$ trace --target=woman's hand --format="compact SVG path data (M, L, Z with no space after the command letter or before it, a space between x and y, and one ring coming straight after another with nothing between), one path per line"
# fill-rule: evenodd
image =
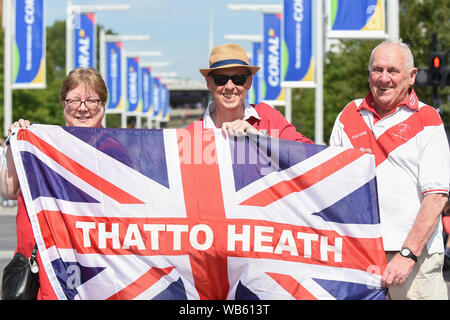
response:
M29 127L31 124L32 123L28 120L20 119L19 120L11 124L11 125L8 129L8 135L10 135L12 131L13 128L25 129Z
M19 181L13 159L11 148L8 147L6 150L6 161L2 162L0 169L0 193L7 198L13 200L17 200L20 190ZM11 135L13 128L26 129L31 125L30 121L22 119L20 119L12 124L8 129L8 135Z

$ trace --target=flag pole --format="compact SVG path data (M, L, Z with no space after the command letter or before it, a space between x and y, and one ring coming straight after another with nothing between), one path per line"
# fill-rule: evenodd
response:
M323 33L323 29L324 20L322 19L323 15L323 1L321 0L319 1L315 1L316 5L315 19L316 23L316 39L315 43L316 49L316 61L315 59L316 67L316 76L315 99L315 144L324 144L323 137L323 54L323 44L324 38Z
M66 75L71 71L73 64L72 60L73 46L72 48L73 42L73 13L72 2L71 0L67 0L66 5L66 71Z
M398 39L400 34L399 29L399 0L390 0L385 2L387 2L387 32L390 38L394 39Z
M4 41L4 125L3 132L6 137L8 134L8 129L12 122L12 101L13 103L12 94L12 37L13 13L12 0L4 0L3 7L4 11L3 12Z

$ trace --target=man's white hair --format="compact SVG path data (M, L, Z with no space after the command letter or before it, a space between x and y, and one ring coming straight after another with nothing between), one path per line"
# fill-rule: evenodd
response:
M404 52L405 56L405 64L408 71L409 72L411 72L414 67L414 59L411 51L408 44L404 43L403 43L401 39L387 39L376 46L372 51L368 67L369 73L371 70L374 52L376 51L376 49L385 45L397 45Z

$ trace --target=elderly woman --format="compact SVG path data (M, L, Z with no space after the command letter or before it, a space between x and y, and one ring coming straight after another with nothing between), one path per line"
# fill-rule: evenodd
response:
M295 127L286 120L279 111L264 103L252 106L245 101L247 91L251 88L253 76L259 69L259 67L249 65L248 57L244 49L239 45L230 43L214 47L210 53L209 68L200 70L201 74L205 77L206 83L214 99L208 106L202 119L196 121L188 127L199 126L203 128L221 128L225 132L232 135L242 136L248 133L268 135L283 139L293 140L308 143L314 142L297 131Z
M102 127L101 123L105 112L105 104L107 100L107 88L100 74L95 69L89 68L78 68L71 71L67 76L63 82L60 91L60 97L63 108L64 117L68 126L89 127ZM17 199L20 189L11 151L8 147L7 154L7 171L4 167L1 174L0 192L9 199ZM19 119L10 126L8 132L10 135L12 128L27 128L31 125L29 120Z
M63 109L64 117L68 126L89 127L101 127L102 119L104 115L107 98L107 89L104 81L97 70L90 68L78 68L73 70L67 75L62 84L60 92L60 96ZM31 225L26 209L23 197L20 191L19 183L10 148L7 149L6 168L2 168L1 172L0 191L6 198L18 200L17 222L17 246L16 251L29 258L35 246L35 242ZM40 288L36 299L57 299L44 272L39 272L39 278ZM12 124L9 129L10 134L12 128L26 128L30 126L30 121L21 119ZM39 254L36 259L40 271L44 270Z

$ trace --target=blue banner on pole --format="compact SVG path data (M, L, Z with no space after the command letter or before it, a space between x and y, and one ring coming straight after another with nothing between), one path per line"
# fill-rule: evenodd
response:
M46 59L44 15L44 0L24 1L26 0L17 0L15 8L15 41L13 57L13 88L45 88L45 79Z
M162 82L160 87L161 91L161 106L158 118L162 120L163 120L167 112L168 107L168 103L169 99L168 92L167 84L163 83Z
M151 77L152 69L149 67L145 67L141 69L142 71L142 96L143 108L142 113L145 114L149 114L151 106L152 100L152 75Z
M163 104L162 119L167 121L169 120L170 106L170 96L168 86L167 84L163 84L163 88L164 94Z
M74 47L74 68L83 67L91 67L96 68L96 31L95 14L91 13L86 14L78 14L74 15L75 22Z
M353 38L378 38L386 36L385 27L385 22L384 0L361 0L357 1L349 0L328 0L328 15L330 18L328 36L334 38L344 38L348 37Z
M122 82L122 54L123 56L122 43L120 42L106 42L106 83L108 90L108 96L109 94L108 103L106 109L107 112L118 111L123 111Z
M140 100L141 93L140 83L139 58L129 57L127 60L127 99L128 105L127 112L142 112L142 103L141 105Z
M250 91L249 103L254 104L258 104L261 100L261 92L263 77L263 64L262 43L260 42L253 42L252 64L261 68L259 72L256 73L253 77L252 87Z
M262 100L269 100L273 101L282 99L281 79L281 14L264 14L264 31L263 35L264 41L264 65L263 70L264 74L263 89L263 96Z
M283 18L284 22L283 45L283 61L282 77L285 82L309 81L314 81L314 64L313 45L312 0L284 0L284 11Z
M153 92L152 96L153 112L153 117L155 117L156 118L159 113L161 106L161 92L160 94L161 88L160 79L158 78L153 78L153 88L152 92Z

